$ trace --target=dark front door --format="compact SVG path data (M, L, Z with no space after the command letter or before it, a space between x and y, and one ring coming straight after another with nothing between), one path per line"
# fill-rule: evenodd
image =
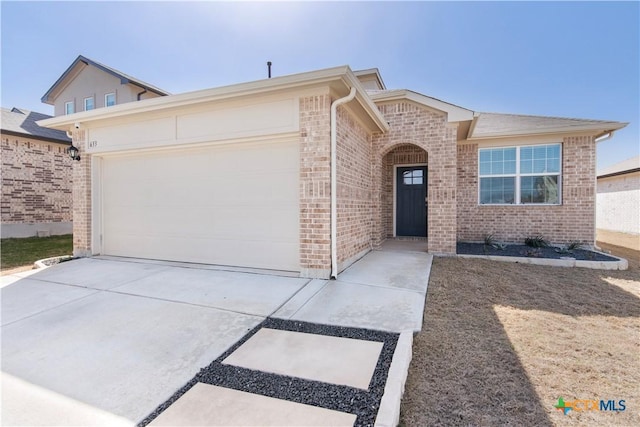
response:
M427 170L426 166L418 166L414 167L397 167L396 202L396 236L413 236L426 237L427 225L427 211L426 206L427 184Z

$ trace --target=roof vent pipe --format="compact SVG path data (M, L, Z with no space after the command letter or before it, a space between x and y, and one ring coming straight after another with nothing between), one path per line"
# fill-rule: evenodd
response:
M268 72L268 78L271 78L271 70L272 62L270 61L267 62Z

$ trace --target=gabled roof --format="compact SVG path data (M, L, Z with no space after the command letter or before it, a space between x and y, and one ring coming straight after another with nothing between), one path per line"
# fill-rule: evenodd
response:
M630 158L598 171L597 176L598 178L602 178L632 173L640 171L640 155Z
M593 131L599 134L605 134L625 127L628 123L609 121L555 117L524 115L492 113L477 113L468 135L468 140L477 139L496 138L512 136L572 133L584 131Z
M447 118L449 122L469 121L473 119L474 115L473 111L435 98L426 96L410 90L403 89L399 90L372 90L366 91L374 102L393 101L403 99L407 99L431 108L447 113Z
M372 68L370 69L353 71L354 75L359 78L359 80L363 81L374 80L379 89L386 90L386 87L379 72L378 68Z
M1 132L13 135L34 137L38 139L51 140L56 142L69 143L72 141L66 136L66 132L39 126L35 121L51 118L52 116L23 109L13 108L10 110L6 108L1 108Z
M365 119L365 123L372 130L385 132L389 130L389 126L382 114L367 94L361 83L348 66L336 67L309 72L289 75L225 86L191 92L121 104L106 108L102 108L65 115L42 121L41 125L63 130L69 129L76 123L88 123L98 120L104 120L136 114L213 102L221 102L245 97L313 87L320 85L328 85L336 96L345 96L349 93L350 89L355 87L356 91L354 102L348 105Z
M52 96L58 88L62 89L69 83L71 79L77 75L81 69L88 65L91 65L117 78L119 78L122 84L132 84L162 96L170 95L170 93L124 73L118 70L92 60L81 55L79 55L76 59L58 79L49 90L45 93L41 99L42 103L53 104Z

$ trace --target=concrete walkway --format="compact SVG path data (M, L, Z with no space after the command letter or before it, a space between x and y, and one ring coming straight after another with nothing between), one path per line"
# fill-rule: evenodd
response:
M218 358L267 318L275 318L395 332L420 330L431 257L424 253L374 251L345 271L337 281L312 280L253 272L223 271L214 267L127 259L81 259L57 265L24 277L2 287L2 425L134 425L142 420L193 378L204 367ZM287 345L317 348L334 347L339 341L325 342L321 336L312 336L310 341L290 339L289 335L260 329L271 339L259 341L260 335L232 359L239 366L251 366L257 360L278 360L277 353L292 354ZM322 384L334 382L341 384L352 379L315 378L306 371L319 372L326 369L313 368L313 362L303 359L291 362L299 369L289 374ZM353 354L357 365L369 356L376 360L375 343L365 340L346 345L344 352ZM234 396L231 400L247 396L199 385L193 392L199 395ZM253 366L278 377L288 373L286 366ZM261 351L271 352L271 356L254 357ZM367 380L361 376L354 384L362 386ZM336 424L348 419L337 413ZM280 342L279 350L266 344Z

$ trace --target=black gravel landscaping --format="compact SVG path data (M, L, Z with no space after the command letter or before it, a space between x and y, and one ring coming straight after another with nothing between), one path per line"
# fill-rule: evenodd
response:
M557 247L548 246L548 247L535 248L522 244L509 244L503 249L499 249L492 246L479 243L457 242L457 254L474 255L509 256L514 257L540 258L555 259L563 259L572 258L576 260L593 261L618 261L618 259L601 253L585 249L575 249L569 253L560 253Z
M354 426L373 426L384 390L389 369L399 334L364 329L332 326L280 319L267 318L208 366L204 368L191 380L138 425L142 427L148 424L198 382L219 386L251 393L358 415ZM269 373L223 364L222 362L261 328L266 328L364 340L382 342L383 347L370 383L367 390Z

